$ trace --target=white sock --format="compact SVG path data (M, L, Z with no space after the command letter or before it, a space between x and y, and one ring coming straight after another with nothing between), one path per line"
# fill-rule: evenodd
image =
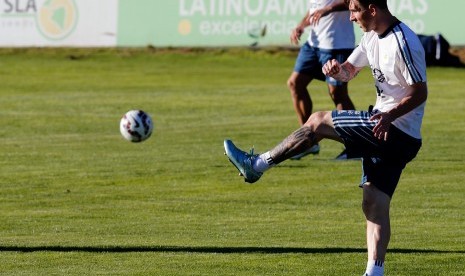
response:
M367 262L367 266L366 270L365 275L370 276L383 276L384 274L384 263L383 261L375 260L370 260Z
M275 165L271 157L270 152L266 152L264 153L259 155L258 158L255 159L253 164L252 165L252 166L254 170L259 172L263 172L267 170Z

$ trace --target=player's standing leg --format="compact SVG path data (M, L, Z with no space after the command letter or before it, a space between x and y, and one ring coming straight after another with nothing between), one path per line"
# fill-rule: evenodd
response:
M363 187L363 199L362 206L366 219L366 232L368 255L367 267L365 275L374 276L380 276L384 275L384 262L386 253L390 238L391 231L390 226L389 210L391 198L385 193L381 191L373 185L366 183Z

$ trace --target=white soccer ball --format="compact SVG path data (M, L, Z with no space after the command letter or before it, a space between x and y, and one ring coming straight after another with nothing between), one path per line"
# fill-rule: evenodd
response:
M153 122L150 116L145 112L141 110L130 110L121 118L120 125L120 131L123 137L127 140L133 142L141 142L147 139L151 136L153 129Z

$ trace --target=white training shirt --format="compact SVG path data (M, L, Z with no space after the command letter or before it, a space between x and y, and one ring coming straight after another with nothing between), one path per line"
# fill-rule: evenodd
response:
M374 108L382 112L386 112L397 106L400 102L408 94L408 86L421 82L426 82L426 66L424 49L416 34L406 25L398 21L381 36L372 31L365 33L362 37L360 44L354 51L347 61L356 67L362 67L370 65L377 91L377 99ZM415 138L420 139L421 135L420 130L424 113L425 102L412 111L396 119L393 124L402 131Z
M308 40L309 45L317 48L330 50L331 49L353 49L355 46L355 36L352 22L350 20L350 11L338 11L336 12L332 12L327 15L322 17L316 26L311 25ZM310 0L309 13L313 12L324 7L342 1L340 0Z

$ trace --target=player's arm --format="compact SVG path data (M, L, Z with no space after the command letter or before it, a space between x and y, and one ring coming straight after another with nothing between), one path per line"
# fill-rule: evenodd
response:
M316 25L318 24L320 19L325 16L333 12L344 11L348 10L348 6L345 2L341 0L341 1L333 3L333 4L326 6L320 9L316 10L310 14L309 15L309 23L312 25Z
M300 40L300 38L304 31L306 27L308 27L310 24L310 14L308 13L306 13L305 17L301 20L297 26L291 31L290 40L292 44L298 45Z
M404 115L413 110L420 105L426 101L428 92L427 91L427 84L423 82L419 82L409 86L409 92L407 96L403 98L399 104L388 112L379 113L371 117L370 120L379 120L373 130L375 137L386 140L388 135L389 128L392 122L396 119Z
M360 71L363 67L357 67L351 64L350 62L346 61L342 64L340 64L337 60L333 59L327 62L327 63L323 65L322 70L323 74L324 74L342 82L348 82L356 76Z
M327 15L332 12L348 10L348 5L342 0L314 11L311 13L307 13L306 15L300 22L292 31L290 37L291 43L297 45L299 44L300 38L304 31L307 26L313 25L317 25L322 17Z

